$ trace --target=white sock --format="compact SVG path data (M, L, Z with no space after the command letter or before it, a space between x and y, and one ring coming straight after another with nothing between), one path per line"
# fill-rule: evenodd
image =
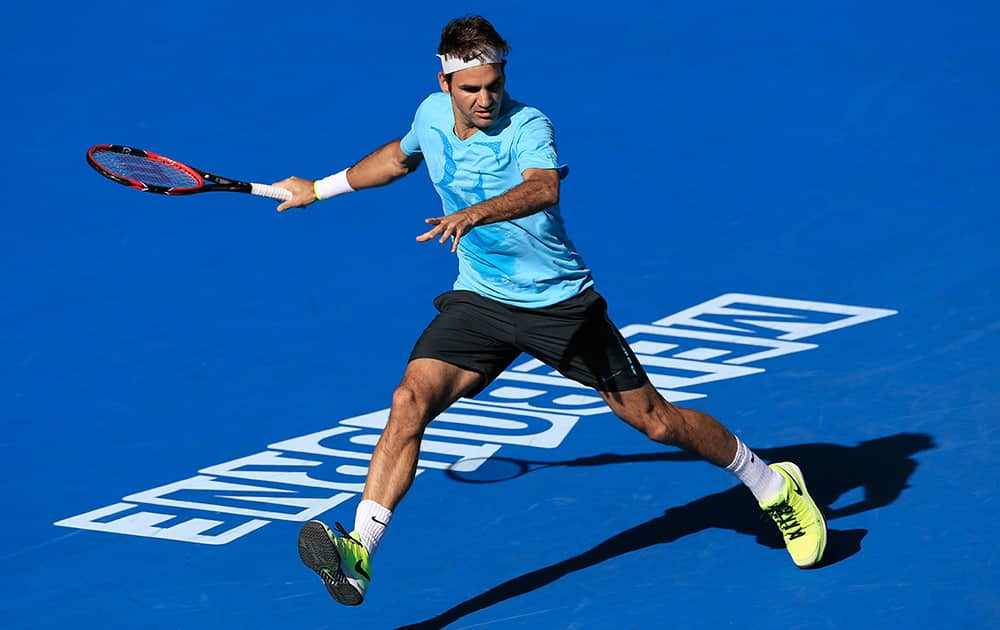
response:
M378 545L392 516L392 512L376 502L371 500L362 500L359 504L356 512L355 529L369 555L369 562L373 558Z
M769 505L775 501L781 493L785 482L783 476L769 467L762 459L755 454L741 441L737 437L737 451L732 463L725 468L745 484L761 505Z

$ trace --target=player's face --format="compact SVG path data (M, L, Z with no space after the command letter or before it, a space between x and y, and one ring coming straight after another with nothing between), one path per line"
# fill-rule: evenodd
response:
M440 72L439 79L442 90L450 94L455 116L455 131L459 136L470 135L477 129L483 129L490 126L498 118L501 105L505 78L501 64L488 64L453 72L450 87Z

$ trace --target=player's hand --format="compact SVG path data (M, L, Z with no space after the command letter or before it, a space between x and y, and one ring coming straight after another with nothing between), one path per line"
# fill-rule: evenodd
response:
M293 176L271 184L274 186L288 190L292 193L292 197L288 200L281 203L277 208L277 212L282 212L290 208L301 207L306 207L317 200L315 193L313 180L304 179Z
M453 239L450 252L456 252L461 238L477 225L475 221L467 209L445 216L425 219L425 223L436 226L415 238L419 242L425 242L438 237L441 244L445 243L449 237Z

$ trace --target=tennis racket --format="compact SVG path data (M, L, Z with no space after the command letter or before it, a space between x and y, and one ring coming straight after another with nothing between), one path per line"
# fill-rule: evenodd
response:
M87 152L87 163L100 174L116 182L137 190L167 195L185 195L216 191L240 192L282 201L288 200L292 195L290 191L270 185L240 181L221 177L149 151L125 146L105 144L91 147Z

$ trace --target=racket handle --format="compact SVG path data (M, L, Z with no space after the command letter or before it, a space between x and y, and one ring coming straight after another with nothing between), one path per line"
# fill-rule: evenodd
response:
M286 201L292 197L292 193L285 189L279 187L268 185L255 183L251 183L251 194L281 201Z

